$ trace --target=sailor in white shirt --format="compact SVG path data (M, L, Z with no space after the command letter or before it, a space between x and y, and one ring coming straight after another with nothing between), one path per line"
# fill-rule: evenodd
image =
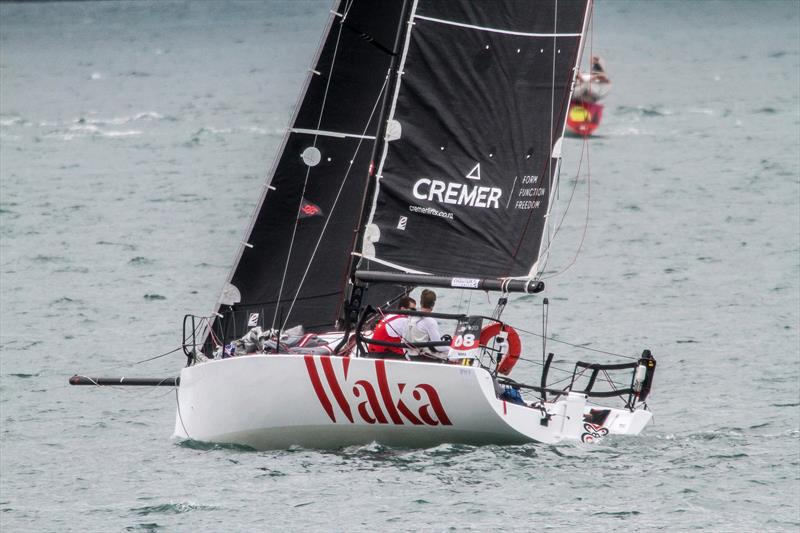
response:
M403 338L404 341L412 344L424 342L441 341L442 337L440 333L438 322L432 317L426 316L411 316L408 320ZM420 300L421 312L431 312L436 303L436 295L434 291L426 289L421 292ZM422 348L414 351L417 355L421 354L430 355L439 358L444 358L437 353L450 351L448 346L440 346L433 348Z

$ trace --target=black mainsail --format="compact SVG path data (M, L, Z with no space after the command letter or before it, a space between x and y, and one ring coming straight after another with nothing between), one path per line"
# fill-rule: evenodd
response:
M342 315L343 304L356 263L361 270L391 270L408 273L499 278L535 278L545 235L567 109L584 36L590 0L506 0L502 1L410 0L377 3L367 0L341 0L334 8L300 101L216 311L214 329L222 340L239 337L256 324L266 329L302 323L310 332L330 329ZM370 289L370 300L377 301L392 291Z

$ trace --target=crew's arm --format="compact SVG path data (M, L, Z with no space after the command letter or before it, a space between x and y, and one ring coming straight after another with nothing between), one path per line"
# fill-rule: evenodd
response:
M433 341L441 341L441 335L438 323L434 318L428 317L425 321L425 327L429 337ZM441 352L449 352L449 346L438 346L432 349L436 351Z

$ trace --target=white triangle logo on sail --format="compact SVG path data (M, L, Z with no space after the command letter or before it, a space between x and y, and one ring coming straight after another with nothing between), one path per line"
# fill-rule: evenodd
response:
M479 180L481 179L480 174L480 163L477 163L470 171L466 176L467 179Z

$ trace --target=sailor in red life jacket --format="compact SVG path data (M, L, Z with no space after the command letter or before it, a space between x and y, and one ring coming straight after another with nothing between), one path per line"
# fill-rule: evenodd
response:
M402 337L407 325L409 317L405 315L391 314L385 316L377 325L373 331L372 338L379 341L392 342L402 342ZM405 354L405 349L401 347L380 346L375 344L369 344L369 351L376 353L389 353L401 355ZM416 310L416 301L408 296L399 299L398 306L400 310Z

